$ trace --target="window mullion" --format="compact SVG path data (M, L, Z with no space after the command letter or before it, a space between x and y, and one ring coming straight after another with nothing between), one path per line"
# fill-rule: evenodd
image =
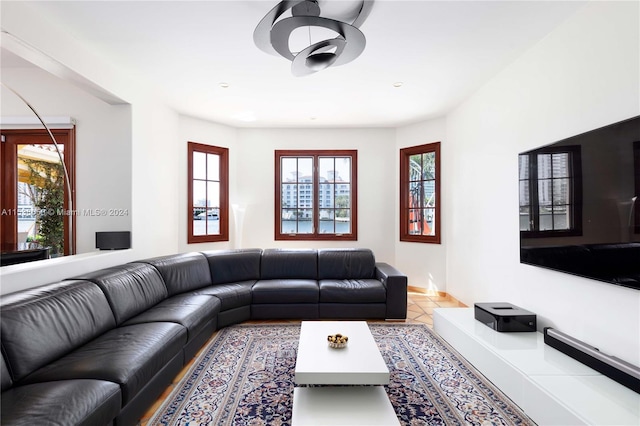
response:
M539 209L540 201L538 197L538 187L539 183L538 178L538 159L537 155L533 154L530 157L530 168L529 172L530 178L530 183L529 187L530 193L530 205L532 225L531 228L532 231L540 231L539 216ZM535 204L533 203L535 199Z
M319 188L320 184L319 177L319 168L320 168L318 155L313 155L313 164L312 171L313 169L312 184L312 193L313 201L312 199L313 213L313 224L312 235L319 235Z

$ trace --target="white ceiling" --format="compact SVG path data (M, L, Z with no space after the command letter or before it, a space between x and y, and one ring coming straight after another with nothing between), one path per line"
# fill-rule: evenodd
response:
M238 127L393 127L444 115L575 12L585 2L535 1L376 1L368 20L360 27L368 40L364 53L353 62L304 77L292 77L288 60L261 52L253 43L253 30L262 17L276 4L275 1L56 1L28 2L29 6L43 13L50 21L63 28L107 61L117 64L132 76L152 84L180 113ZM353 2L319 0L322 8L349 8ZM3 53L2 66L18 66L14 58L7 62ZM394 82L404 82L401 88L392 87ZM228 88L219 87L222 82L228 83Z

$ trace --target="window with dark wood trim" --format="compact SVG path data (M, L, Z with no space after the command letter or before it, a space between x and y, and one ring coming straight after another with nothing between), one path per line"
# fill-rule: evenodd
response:
M441 223L440 204L440 142L404 148L400 150L400 241L440 244L441 240L440 223Z
M519 170L520 230L522 235L528 238L577 236L582 235L582 192L581 149L579 145L543 148L519 156Z
M357 240L357 150L275 150L275 240Z
M67 255L72 254L72 247L76 247L76 220L70 219L72 212L69 203L68 189L61 170L50 169L53 175L48 175L35 163L54 165L59 163L58 154L46 129L24 129L22 130L2 130L3 140L0 154L2 189L0 193L0 208L3 213L0 221L1 247L2 251L12 251L39 247L45 243L50 249L51 256ZM68 129L52 129L52 133L63 154L63 160L67 169L71 191L71 202L75 211L76 200L75 187L75 127ZM35 190L41 186L34 182L34 173L53 179L52 184L62 190L61 201L55 197L57 203L62 202L62 206L53 206L46 208L35 202L34 197L43 202L42 195L43 189ZM38 219L46 216L48 233L39 228L42 224ZM57 238L62 238L63 249L59 253L56 248L60 242ZM55 225L58 219L62 226ZM27 225L28 229L18 229ZM28 236L24 242L22 235ZM73 240L68 239L71 233ZM55 188L48 187L49 191Z
M192 142L188 142L188 243L216 242L229 240L228 187L228 148L219 147Z

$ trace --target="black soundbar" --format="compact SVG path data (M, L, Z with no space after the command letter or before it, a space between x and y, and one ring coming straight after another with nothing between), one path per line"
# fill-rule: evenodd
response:
M588 345L581 341L550 327L544 328L544 342L548 345L560 351L634 391L640 394L640 368L616 357L605 354L601 352L596 348Z

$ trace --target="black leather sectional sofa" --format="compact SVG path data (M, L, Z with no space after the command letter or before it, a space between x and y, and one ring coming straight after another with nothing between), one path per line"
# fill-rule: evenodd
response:
M1 425L134 425L184 366L217 329L251 319L405 319L407 304L407 277L389 265L375 262L374 253L366 249L330 249L308 250L249 249L178 254L133 262L0 297L1 333Z

